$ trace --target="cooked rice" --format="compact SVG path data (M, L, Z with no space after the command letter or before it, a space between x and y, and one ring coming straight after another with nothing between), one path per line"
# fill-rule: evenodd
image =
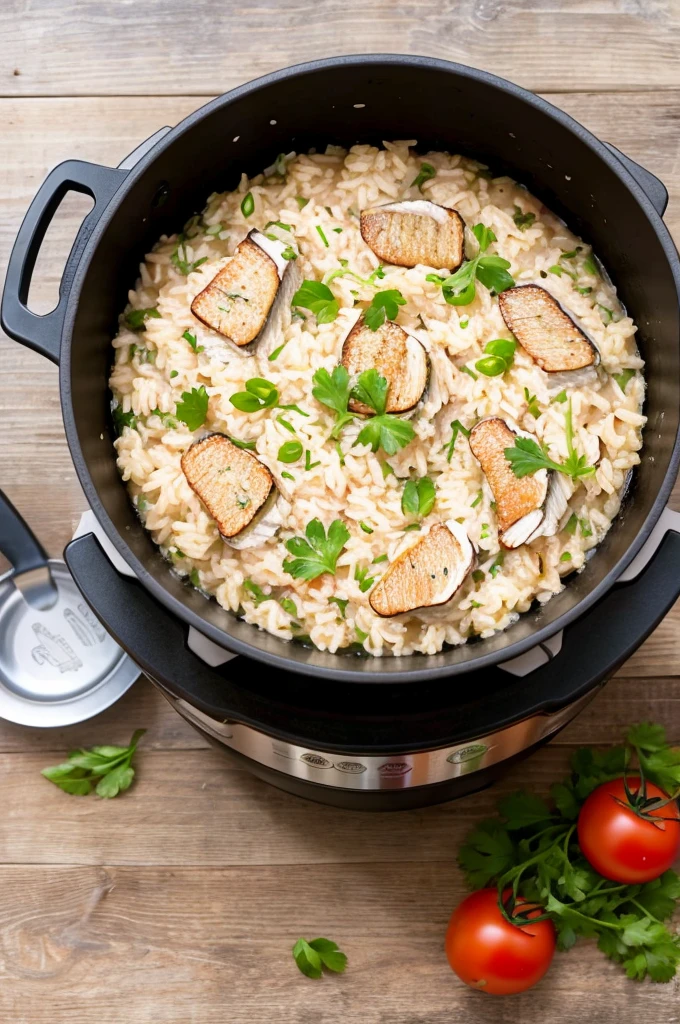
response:
M211 195L185 246L187 261L208 260L186 277L171 261L179 238L164 236L146 258L129 299L132 309L157 308L161 318L149 318L136 334L121 320L110 383L116 405L137 418L116 441L119 469L147 529L177 570L231 612L285 640L305 634L317 648L334 652L358 643L371 655L431 654L476 634L486 638L509 625L536 600L543 604L563 588L562 576L582 567L615 518L628 473L640 460L644 379L638 371L623 394L610 375L644 367L635 345L635 327L606 278L580 269L590 250L534 197L507 177L491 179L481 165L459 156L431 152L425 158L438 172L424 187L424 198L459 210L469 227L480 221L496 232L495 251L510 261L516 284L537 281L576 315L598 346L603 360L595 382L572 390L576 446L591 462L599 458L596 475L579 483L561 526L575 513L593 533L565 531L506 553L500 572L488 573L499 552L497 523L488 486L464 436L459 436L450 463L445 454L455 418L469 426L483 416L500 415L535 433L558 457L565 458L564 405L555 401L550 379L518 345L512 368L501 377L471 377L456 368L479 359L487 340L509 336L496 299L480 284L472 305L447 306L440 288L425 279L432 268L387 268L378 289L399 289L408 302L399 311L399 323L414 329L427 328L436 380L412 421L417 438L388 461L395 473L383 477L384 454L355 443L357 430L346 429L338 447L328 437L333 415L311 397L313 373L322 366L332 370L356 315L355 302L368 303L376 291L345 275L332 281L341 312L333 323L318 325L313 315L291 321L280 341L286 345L275 360L245 355L192 317L190 305L250 229L278 220L292 226L303 278L320 280L343 261L364 278L379 264L360 236L358 211L397 198L418 198L412 183L422 162L406 141L289 157L285 176L274 172L241 181L237 192ZM411 474L435 479L437 503L422 525L452 518L462 520L478 550L483 579L468 579L439 617L425 611L385 620L374 614L354 575L357 567L378 578L389 564L372 560L419 536L403 532L410 519L401 512L402 480ZM279 535L258 547L239 551L227 546L179 467L182 452L208 429L255 442L257 453L293 500ZM314 516L327 524L341 517L352 532L336 571L309 582L292 578L283 568L286 538L301 534ZM306 472L303 460L290 466L277 461L278 448L293 437L271 408L251 415L237 411L228 400L252 376L266 377L278 387L283 404L297 403L309 416L285 412L315 467ZM171 418L183 392L204 384L210 397L208 423L195 433ZM576 245L585 246L576 261L561 266L579 266L579 286L592 288L590 295L579 294L570 275L549 272ZM516 207L535 215L534 224L522 231L512 220ZM273 599L257 602L243 584L251 580ZM256 201L253 215L246 219L239 206L248 190ZM205 350L196 354L181 334L188 328ZM541 409L537 420L528 412L525 388ZM291 597L298 611L294 620L279 602ZM348 602L343 615L333 597ZM290 234L269 228L289 243ZM296 196L311 200L301 210Z

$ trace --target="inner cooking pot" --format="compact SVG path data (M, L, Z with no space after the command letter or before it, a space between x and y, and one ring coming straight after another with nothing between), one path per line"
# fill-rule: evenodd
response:
M399 682L450 676L511 659L566 626L605 594L646 539L666 502L677 471L679 352L679 259L660 215L665 207L666 191L654 177L602 143L566 114L522 89L483 72L425 57L368 55L334 58L286 69L236 89L201 108L158 141L129 171L72 162L54 170L28 213L11 261L3 304L3 324L8 333L59 361L63 411L69 445L86 497L109 538L150 593L171 612L229 650L290 670L341 681ZM420 152L439 149L467 154L487 162L495 174L506 173L525 185L592 245L610 273L629 312L639 326L638 343L646 364L647 389L645 448L620 515L585 570L569 579L563 593L524 615L503 633L429 656L373 659L326 653L281 640L235 618L176 577L138 520L116 468L107 380L112 358L110 343L140 261L162 233L173 233L202 208L211 191L235 189L242 171L254 175L273 162L278 153L413 138ZM64 276L61 301L54 313L39 319L25 308L30 273L47 224L68 188L90 193L97 202L77 238Z

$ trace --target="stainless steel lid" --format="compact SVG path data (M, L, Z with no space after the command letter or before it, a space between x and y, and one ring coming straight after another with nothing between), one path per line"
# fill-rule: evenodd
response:
M38 727L66 726L91 717L113 704L140 675L140 670L103 628L77 588L65 564L59 560L48 560L38 541L6 497L0 491L0 547L12 564L12 569L0 579L0 718L22 725Z

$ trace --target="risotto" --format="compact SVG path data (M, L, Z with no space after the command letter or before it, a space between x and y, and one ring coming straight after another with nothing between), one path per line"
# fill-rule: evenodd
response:
M645 398L634 326L588 244L509 177L493 177L481 163L445 153L415 153L415 140L279 157L275 165L251 180L244 175L236 192L213 194L181 234L161 238L142 264L114 341L115 361L110 378L118 466L139 516L175 570L225 609L283 639L300 638L324 651L362 650L374 656L436 652L474 636L489 637L564 588L563 577L582 568L618 512L629 473L638 464ZM250 343L238 341L233 309L248 339L248 316L256 323L258 304L253 294L217 283L235 277L246 254L245 238L272 278L272 296L280 285L263 254L274 246L282 294L276 300L281 314ZM541 330L529 331L522 303L535 299L542 309L531 323L569 331L584 363L559 369ZM250 465L257 466L263 514L275 498L277 518L242 533L250 498L239 496ZM443 538L460 552L456 581L432 573L413 586L421 554L424 570L447 561L440 544ZM435 264L419 262L406 229L426 223ZM376 348L377 339L402 346L389 371ZM231 483L235 514L222 521L219 488Z

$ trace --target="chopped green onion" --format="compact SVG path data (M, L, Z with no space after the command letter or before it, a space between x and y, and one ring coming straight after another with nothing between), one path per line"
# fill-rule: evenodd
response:
M279 423L286 429L291 433L295 433L295 429L290 422L284 419L283 416L280 415L276 417L278 423Z
M570 552L569 551L565 551L560 557L559 561L562 562L567 562L572 560L572 556Z
M363 521L360 521L359 525L360 525L361 530L367 534L371 534L374 532L373 528Z
M388 556L386 553L375 557L372 561L372 564L378 564L384 562L388 560Z
M308 471L319 465L321 461L311 462L311 454L309 450L305 450L305 470Z
M281 477L295 481L295 477L290 473L286 471L282 471L281 473Z
M320 237L325 247L329 248L329 243L323 229L320 225L316 225L316 230Z
M464 365L460 368L461 372L468 374L473 380L478 380L478 375L474 373L474 372L469 366Z
M255 205L254 199L252 193L248 192L241 203L241 211L246 218L250 217L254 211Z
M481 488L477 494L475 498L471 503L470 507L473 508L477 507L483 499L483 492Z
M298 205L301 210L309 203L309 199L302 196L296 196L295 198Z
M286 442L280 446L277 457L279 462L290 463L296 462L302 456L303 448L301 441L292 441Z

